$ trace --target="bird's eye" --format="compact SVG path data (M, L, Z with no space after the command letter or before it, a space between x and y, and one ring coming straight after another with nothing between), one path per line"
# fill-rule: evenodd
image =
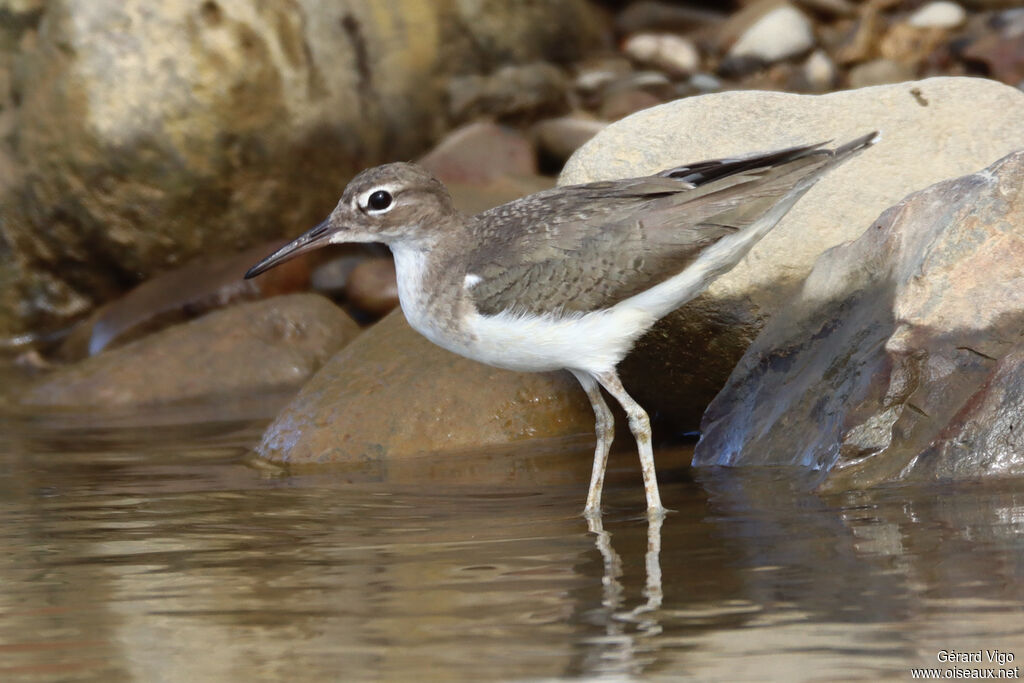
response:
M393 200L392 196L389 192L382 190L374 191L368 198L367 205L370 210L381 211L386 209L391 206Z

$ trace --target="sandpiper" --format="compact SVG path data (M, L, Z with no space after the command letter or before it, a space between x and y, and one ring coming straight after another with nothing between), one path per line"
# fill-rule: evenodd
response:
M822 143L678 166L651 176L562 187L533 194L470 217L457 211L445 186L422 167L409 163L391 163L363 171L350 182L329 218L255 265L245 276L251 278L294 256L328 244L350 242L384 242L393 251L401 306L410 324L431 341L451 351L486 364L521 371L569 370L583 386L595 412L597 440L585 514L598 515L604 475L613 433L613 417L602 396L601 386L624 408L639 451L649 516L664 514L657 484L648 415L622 386L616 368L638 338L659 319L688 301L736 264L823 174L875 142L875 132L830 150Z

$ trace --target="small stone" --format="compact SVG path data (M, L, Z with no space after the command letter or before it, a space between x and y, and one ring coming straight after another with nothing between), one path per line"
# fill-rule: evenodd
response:
M678 35L667 34L643 33L632 36L626 40L623 46L623 52L632 59L640 63L655 66L674 76L686 76L700 68L701 59L700 54L694 43Z
M803 65L803 74L806 81L812 90L819 92L831 90L836 84L838 72L835 64L824 50L818 49L813 52Z
M805 15L793 6L787 4L769 11L745 31L729 50L728 56L735 58L744 57L752 57L768 63L779 61L802 54L811 48L815 42L812 25Z
M685 32L705 26L720 23L726 19L727 15L720 11L647 0L632 2L615 17L615 28L620 35L652 31L676 31Z
M607 96L601 106L600 113L601 118L611 121L617 120L641 110L655 106L662 103L661 99L644 90L621 90Z
M568 108L567 94L569 87L568 78L560 68L545 62L537 62L528 64L505 66L488 75L472 75L453 77L448 84L449 114L454 121L466 121L483 116L491 116L506 120L534 119L545 114L560 113Z
M966 20L966 12L958 3L940 0L923 6L913 13L907 21L912 26L918 28L936 28L951 29L961 26Z
M689 80L689 86L700 93L707 93L718 92L723 88L721 80L710 74L704 73L696 73Z
M545 120L538 123L534 126L533 132L541 152L554 161L563 163L581 146L606 126L607 122L577 114L569 116Z
M478 122L466 125L447 135L435 148L420 159L419 163L444 182L456 182L470 184L486 184L505 176L530 176L537 172L535 153L531 142L525 134L512 128L489 122Z
M379 317L388 313L399 305L397 282L393 259L388 257L378 257L363 260L351 271L346 288L346 296L349 303L358 309L373 316Z
M903 82L914 79L914 69L906 64L889 59L878 59L856 65L848 72L849 88L856 89L871 86Z

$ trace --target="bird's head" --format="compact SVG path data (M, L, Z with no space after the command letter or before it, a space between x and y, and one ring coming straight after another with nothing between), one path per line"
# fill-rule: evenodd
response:
M391 163L361 171L347 186L340 201L327 219L253 266L244 277L251 278L291 258L329 244L354 242L413 243L429 239L430 233L443 226L436 225L455 213L450 195L444 185L425 169L413 163Z

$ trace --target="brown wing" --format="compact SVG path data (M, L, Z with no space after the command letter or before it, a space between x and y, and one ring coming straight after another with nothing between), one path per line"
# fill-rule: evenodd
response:
M821 170L832 158L832 153L816 144L734 159L716 160L669 169L655 176L558 188L526 197L483 213L473 218L479 246L470 256L470 272L481 279L469 292L480 313L491 316L506 310L537 313L555 310L587 312L613 305L683 271L706 248L724 236L748 226L803 179Z

